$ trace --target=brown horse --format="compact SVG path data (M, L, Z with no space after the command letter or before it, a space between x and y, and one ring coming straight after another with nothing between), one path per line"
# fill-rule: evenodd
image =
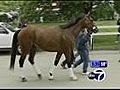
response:
M52 28L44 28L33 26L29 26L29 25L21 30L22 31L16 31L13 38L12 51L11 56L10 69L14 69L15 59L18 45L20 46L21 50L21 56L19 62L20 67L22 76L21 74L22 81L26 81L26 79L24 75L23 74L23 66L25 59L28 53L29 55L29 59L28 59L30 63L31 63L35 70L38 76L41 77L41 74L36 67L34 61L34 59L36 47L37 46L42 49L46 51L53 52L57 52L56 58L55 59L54 66L49 72L50 77L49 78L50 80L53 79L53 72L57 65L59 61L62 54L64 54L67 61L67 63L69 70L70 74L70 78L73 80L77 80L77 77L75 76L71 66L72 62L74 58L74 56L73 52L75 40L78 35L80 31L84 30L84 28L86 28L90 31L88 32L94 31L94 28L97 28L94 23L92 18L89 15L89 13L82 18L82 19L80 18L76 19L74 23L71 24L64 28L58 27L59 26Z

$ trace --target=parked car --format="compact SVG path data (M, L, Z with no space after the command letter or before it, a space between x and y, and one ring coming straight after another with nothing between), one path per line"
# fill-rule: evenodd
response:
M14 28L10 25L4 22L0 22L0 51L6 51L11 50L12 46L12 42L13 36L16 30L14 29L16 28Z

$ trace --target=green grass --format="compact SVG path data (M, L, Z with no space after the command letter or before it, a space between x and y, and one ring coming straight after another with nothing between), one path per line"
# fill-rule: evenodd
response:
M109 20L105 21L95 21L96 23L96 25L101 26L107 25L105 26L110 25L116 25L117 21L115 20Z
M114 50L119 49L119 43L117 35L112 35L108 36L94 36L94 42L93 40L94 45L93 43L94 47L92 48L95 50L99 50L102 49L100 50L108 49L106 50L110 49L108 50Z
M102 49L109 50L115 50L119 49L119 43L117 35L108 35L110 36L103 35L105 36L101 35L103 36L94 36L94 41L93 42L94 44L93 49L96 50L104 50ZM95 23L99 26L107 26L116 25L117 20L116 22L116 20L112 21L114 20L111 20L107 21L100 21ZM108 28L106 29L100 29L99 33L100 32L117 32L117 28L112 29L114 28L110 29L112 28Z
M117 21L115 20L110 20L106 21L96 21L96 25L99 26L107 26L116 25ZM100 29L99 32L117 32L117 28L112 29L114 28L110 29L112 28L107 28L105 29Z

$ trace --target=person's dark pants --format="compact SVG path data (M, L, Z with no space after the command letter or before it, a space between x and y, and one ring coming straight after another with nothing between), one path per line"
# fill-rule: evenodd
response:
M87 72L88 65L89 59L89 50L87 49L80 49L82 50L78 50L78 52L81 58L74 63L74 67L76 67L82 63L83 63L83 72Z

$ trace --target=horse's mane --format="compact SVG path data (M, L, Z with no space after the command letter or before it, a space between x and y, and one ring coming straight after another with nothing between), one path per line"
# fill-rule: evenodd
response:
M66 29L69 28L78 23L78 21L82 19L83 17L84 16L80 16L78 17L74 20L72 20L64 25L60 25L58 26L62 29Z

